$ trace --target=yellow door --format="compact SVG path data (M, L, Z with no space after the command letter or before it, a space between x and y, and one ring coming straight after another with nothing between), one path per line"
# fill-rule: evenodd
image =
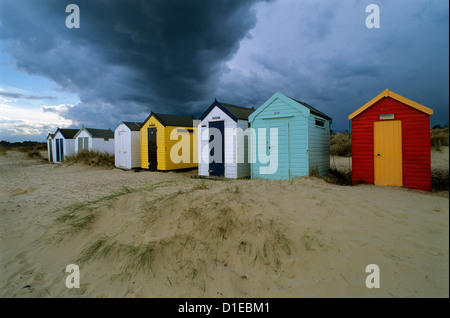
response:
M401 121L397 120L393 120L389 121L380 121L374 122L374 185L397 186L403 186L402 165L402 134Z

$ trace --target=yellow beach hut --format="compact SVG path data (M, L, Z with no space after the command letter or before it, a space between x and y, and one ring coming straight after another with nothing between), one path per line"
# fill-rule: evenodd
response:
M141 134L141 168L146 169L154 169L163 171L192 168L198 167L197 152L197 140L196 133L197 127L194 127L194 117L190 116L185 116L162 114L157 114L152 112L143 123L140 130Z

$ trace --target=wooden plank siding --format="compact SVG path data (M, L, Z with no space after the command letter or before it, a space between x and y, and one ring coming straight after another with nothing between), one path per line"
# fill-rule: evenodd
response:
M324 121L324 126L322 127L316 125L316 119L323 120L319 117L315 116L310 116L308 120L309 131L308 134L308 142L309 146L308 150L309 160L309 169L318 169L318 173L322 176L328 174L330 167L330 128L329 121Z
M163 148L164 156L164 162L159 170L172 170L190 168L198 167L198 163L194 162L195 154L197 151L196 133L194 132L198 129L191 127L180 127L166 126L164 130L164 150ZM171 148L176 144L182 146L182 149L189 151L189 162L174 163L171 158ZM175 140L171 140L171 133L175 130L176 135L188 134L188 138L182 137L178 137L179 139ZM177 129L183 129L191 132L178 132ZM157 136L157 142L159 142L158 131ZM158 143L158 151L160 150ZM158 165L159 167L159 160Z
M151 116L144 124L141 128L140 133L141 159L141 168L145 169L149 169L148 164L148 128L156 128L157 130L156 138L157 146L157 170L162 170L162 171L182 169L190 168L194 168L198 166L197 160L197 146L196 127L185 127L165 126L158 121L154 116ZM180 142L184 149L189 149L190 155L189 162L174 163L171 159L170 153L174 145L179 143ZM170 139L172 130L183 129L190 131L189 136L189 145L181 141L183 139L173 140Z
M203 114L201 121L198 127L198 134L197 139L199 147L197 151L198 152L199 168L199 175L204 176L210 176L209 165L209 151L209 128L211 123L219 121L223 121L224 125L224 142L222 150L224 153L224 178L241 178L250 176L250 165L249 161L248 150L250 139L244 136L244 140L239 140L237 136L237 129L240 128L245 134L245 131L248 127L248 121L243 119L233 119L218 106L215 106ZM238 153L241 153L247 161L238 163ZM201 157L205 153L205 158Z
M428 114L424 113L390 97L384 97L355 117L351 120L352 150L352 183L374 183L374 141L373 130L374 122L379 120L379 114L394 114L394 120L402 120L402 128L403 186L416 189L431 190L430 123L430 119Z
M331 119L325 115L327 119L311 114L312 111L316 113L319 111L304 103L292 99L280 93L276 93L256 110L249 118L251 125L256 131L256 142L252 144L252 157L251 174L252 178L273 179L279 180L297 177L308 176L311 169L317 169L321 175L326 175L329 171L329 156L330 152L329 145L329 132ZM266 136L268 140L270 128L278 128L278 168L276 172L272 174L265 174L261 173L261 168L269 165L260 162L257 152L261 146L264 149L268 143L260 140L261 138L258 133L258 128L267 128ZM324 122L324 127L317 127L315 124L316 117ZM265 149L267 155L269 150Z

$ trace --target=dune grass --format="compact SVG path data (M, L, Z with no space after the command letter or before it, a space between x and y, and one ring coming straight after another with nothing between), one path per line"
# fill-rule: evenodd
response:
M106 205L111 206L113 201L125 195L141 191L152 191L161 187L167 186L173 183L175 181L169 181L165 182L160 182L136 188L131 188L124 185L117 190L108 195L91 200L77 202L51 212L52 214L56 214L55 223L60 225L59 229L48 236L47 241L59 243L64 239L83 230L89 230L92 226L99 216L99 208Z
M349 157L352 155L351 142L351 136L349 133L345 132L343 133L331 134L330 139L330 154L332 155L345 157Z
M146 194L139 208L134 214L139 222L133 224L134 233L130 239L116 239L123 230L116 228L107 233L91 233L92 237L79 252L76 261L82 264L115 256L116 270L110 278L129 278L140 272L156 276L166 275L168 284L178 285L188 281L199 283L206 273L208 266L227 266L230 255L237 255L245 265L260 266L278 272L282 269L283 259L292 255L293 243L286 234L286 229L277 219L254 213L242 214L236 205L242 200L240 187L224 185L222 190L205 202L199 202L197 198L201 191L209 187L209 181L192 179L189 184L183 184L183 189L178 188L150 194L150 200ZM101 208L119 198L135 192L150 192L159 187L154 185L152 187L133 189L125 188L98 199L71 205L56 212L55 224L60 236L58 242L71 237L73 233L91 230L105 209ZM155 234L161 227L165 227L172 224L161 236ZM167 182L158 186L168 186ZM184 202L183 206L179 206L178 202ZM235 200L229 200L231 194Z
M5 144L8 146L2 145L0 143L0 155L5 155L9 151L17 151L26 154L28 158L37 159L46 159L41 155L41 151L46 151L47 147L45 143L36 143L32 142L34 143L25 143Z
M82 164L90 166L99 167L106 167L111 169L115 167L114 155L105 152L93 151L84 151L70 156L66 156L64 163L69 165L76 164Z
M431 129L431 148L432 150L441 151L443 146L449 146L449 127L445 127L447 128L437 128Z

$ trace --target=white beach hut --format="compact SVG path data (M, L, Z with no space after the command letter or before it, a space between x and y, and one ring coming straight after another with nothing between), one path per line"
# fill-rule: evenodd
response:
M110 129L106 129L86 128L83 126L77 133L74 137L75 141L75 154L85 150L89 151L93 151L104 152L114 155L114 132Z
M140 130L142 123L130 122L121 122L117 127L114 132L115 152L115 167L122 169L127 169L140 168L141 164L140 137Z
M80 129L62 129L58 128L54 134L52 140L51 144L52 144L51 150L53 158L53 162L58 163L62 162L66 156L75 154L75 144L74 137Z
M240 178L250 176L250 165L248 155L249 139L243 134L238 137L238 131L243 132L248 128L248 116L255 111L253 108L242 107L224 103L215 100L199 119L198 132L198 158L199 162L198 167L199 175L204 176L222 176L228 178ZM218 135L221 137L214 140ZM212 142L215 145L211 148Z

